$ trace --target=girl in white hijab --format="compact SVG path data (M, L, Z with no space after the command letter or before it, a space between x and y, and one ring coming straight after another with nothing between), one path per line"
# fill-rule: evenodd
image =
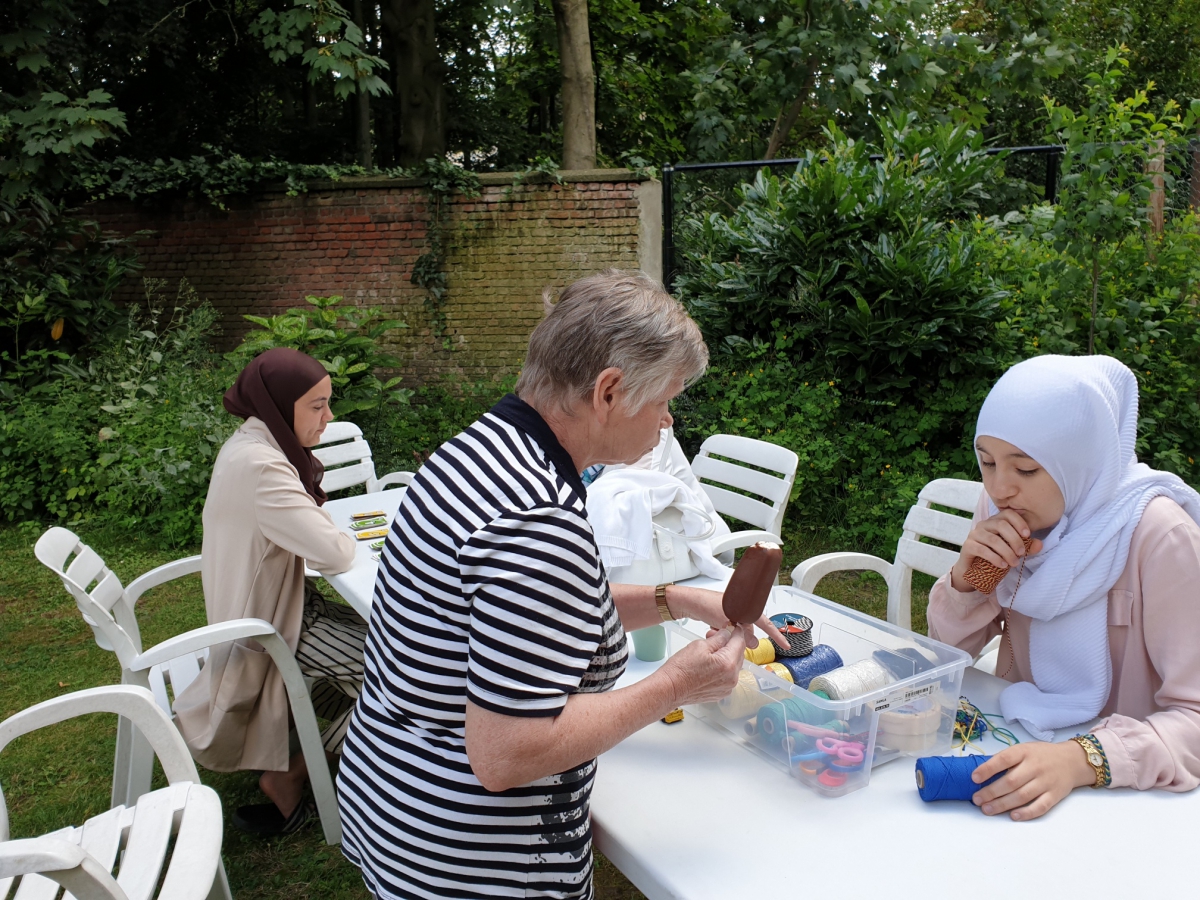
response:
M1043 741L1066 738L1062 743L1023 743L1001 753L975 771L977 784L1006 769L1004 777L977 792L974 799L988 815L1009 811L1014 820L1040 817L1075 787L1083 785L1188 790L1200 784L1200 572L1200 496L1175 475L1152 469L1136 461L1137 383L1132 371L1112 358L1042 356L1014 365L990 391L979 416L975 445L986 491L956 566L930 591L930 635L976 654L992 636L1003 633L996 674L1015 683L1001 694L1001 712ZM965 576L977 558L1009 571L990 594L979 594ZM1074 736L1097 717L1105 717L1085 735Z

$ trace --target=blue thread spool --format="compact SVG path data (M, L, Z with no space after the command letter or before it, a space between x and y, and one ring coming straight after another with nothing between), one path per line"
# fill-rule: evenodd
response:
M784 745L784 739L787 735L786 714L780 703L772 703L758 710L757 717L757 732L761 739L762 744L768 749L781 753Z
M829 645L819 644L814 647L809 655L800 657L782 657L777 661L786 667L792 674L794 683L803 688L807 689L813 678L842 667L844 663L838 652Z
M974 794L983 787L992 783L1002 776L1003 771L980 785L971 780L971 775L976 768L992 757L981 755L970 755L961 757L926 757L917 760L915 770L919 794L925 802L948 800L970 801Z

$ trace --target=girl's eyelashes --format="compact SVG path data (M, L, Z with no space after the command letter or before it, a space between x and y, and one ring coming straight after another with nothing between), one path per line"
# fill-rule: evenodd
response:
M988 468L995 468L995 462L991 462L980 460L981 467Z
M1041 470L1039 469L1026 470L1018 468L1016 470L1019 475L1026 476L1030 476L1035 475Z

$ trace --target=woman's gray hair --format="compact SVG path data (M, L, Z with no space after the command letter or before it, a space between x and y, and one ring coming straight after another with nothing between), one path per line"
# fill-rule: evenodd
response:
M679 302L670 296L661 284L642 273L610 269L575 281L562 291L556 304L551 305L551 288L543 293L548 316L532 332L525 363L514 390L526 402L543 409L555 403L565 412L571 412L577 400L590 400L598 374L610 366L621 370L628 411L634 414L652 399L665 393L676 378L689 385L703 375L708 365L708 351L698 327Z

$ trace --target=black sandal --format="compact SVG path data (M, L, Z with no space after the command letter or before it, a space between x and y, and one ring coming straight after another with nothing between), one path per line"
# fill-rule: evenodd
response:
M316 813L312 800L302 799L286 819L276 805L270 802L243 806L236 809L231 818L232 824L241 831L263 837L282 836L292 834L310 821Z

